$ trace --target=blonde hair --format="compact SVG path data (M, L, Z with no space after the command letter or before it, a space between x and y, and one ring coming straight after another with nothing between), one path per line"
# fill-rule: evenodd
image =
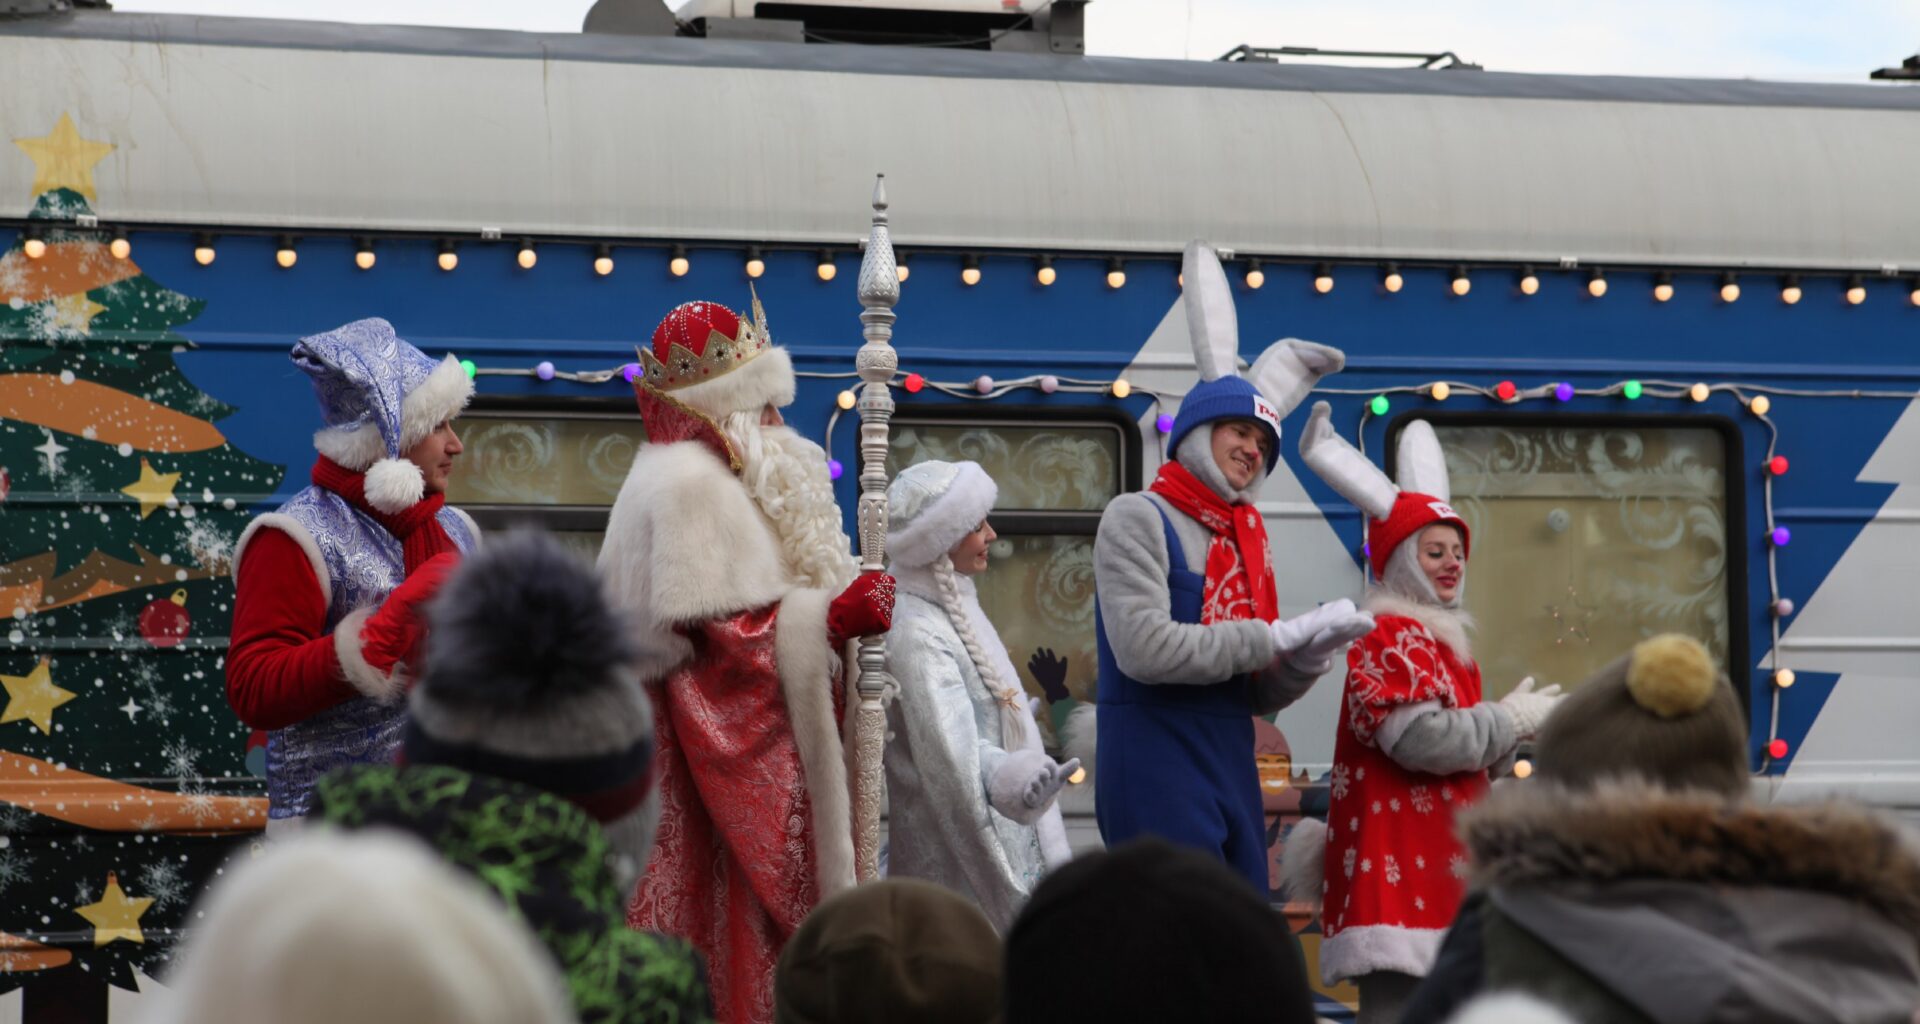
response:
M855 573L851 544L841 525L841 516L834 498L824 450L790 428L762 426L760 409L730 413L722 422L722 431L738 452L742 462L741 481L778 538L786 569L801 585L838 591L851 582Z
M438 860L424 844L398 833L315 831L270 844L257 860L241 864L206 897L203 915L168 982L171 998L154 1019L160 1024L208 1021L269 1020L288 1024L566 1024L576 1019L554 961L498 900Z
M956 571L948 554L941 554L930 567L938 588L940 605L966 650L982 681L1000 706L1002 728L1001 745L1009 750L1025 745L1028 713L1017 681L1004 679L972 628L967 604L960 591Z

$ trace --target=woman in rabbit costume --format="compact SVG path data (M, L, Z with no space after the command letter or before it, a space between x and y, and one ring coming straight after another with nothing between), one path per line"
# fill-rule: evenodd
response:
M1253 497L1278 456L1281 417L1303 399L1321 376L1341 369L1344 356L1333 348L1287 339L1261 354L1247 379L1239 376L1237 322L1227 279L1212 248L1196 241L1185 250L1184 303L1201 380L1184 397L1168 441L1173 456L1146 491L1119 496L1103 512L1095 543L1098 688L1096 810L1103 839L1111 846L1148 833L1211 853L1235 868L1264 896L1268 893L1267 848L1255 757L1252 717L1289 706L1328 668L1337 649L1372 628L1372 619L1343 599L1293 619L1280 621L1271 552Z
M1449 506L1450 488L1442 450L1431 425L1418 419L1402 430L1398 449L1399 487L1331 429L1327 402L1313 407L1299 446L1305 463L1368 516L1368 555L1374 579L1362 606L1375 617L1376 628L1351 646L1330 783L1331 805L1323 838L1297 827L1289 842L1290 876L1296 852L1324 849L1321 968L1326 984L1357 978L1361 1022L1397 1020L1407 997L1430 968L1464 894L1465 854L1452 829L1455 812L1486 795L1490 767L1512 756L1520 741L1533 735L1557 698L1557 685L1535 693L1528 678L1498 703L1483 702L1481 677L1466 635L1471 622L1461 606L1471 539L1467 524Z
M972 577L986 570L993 531L986 518L997 497L997 486L975 462L917 463L899 472L888 491L890 573L897 583L897 602L888 639L889 666L901 689L888 709L891 738L885 758L891 820L889 874L927 879L971 897L1003 935L1042 874L1072 857L1055 797L1080 765L1076 759L1060 765L1045 753L1020 681L996 632L980 608Z

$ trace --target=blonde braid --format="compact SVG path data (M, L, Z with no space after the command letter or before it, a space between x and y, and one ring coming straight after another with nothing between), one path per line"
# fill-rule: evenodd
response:
M938 585L941 605L955 631L960 638L983 683L992 694L1000 707L1002 727L1001 743L1007 750L1025 745L1026 713L1021 691L1012 681L1004 680L988 657L971 626L952 562L948 555L943 554L931 565L932 573Z

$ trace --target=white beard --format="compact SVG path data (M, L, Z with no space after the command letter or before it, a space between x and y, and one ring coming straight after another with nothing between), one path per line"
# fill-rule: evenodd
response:
M834 496L824 450L789 427L765 427L758 422L759 411L731 413L722 424L723 431L742 459L741 481L777 539L784 564L790 576L801 585L837 592L853 580L855 563Z

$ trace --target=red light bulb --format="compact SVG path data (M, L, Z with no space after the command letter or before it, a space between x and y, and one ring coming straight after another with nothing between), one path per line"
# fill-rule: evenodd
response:
M925 381L923 376L917 373L909 373L904 380L904 387L907 392L917 394L925 387Z
M1502 380L1496 387L1496 396L1503 401L1513 401L1517 393L1517 386L1511 380Z
M1785 456L1777 455L1769 460L1767 467L1770 474L1777 477L1785 475L1789 468L1789 461Z
M1770 758L1777 760L1785 758L1789 751L1788 742L1783 738L1775 738L1768 743L1767 752Z

